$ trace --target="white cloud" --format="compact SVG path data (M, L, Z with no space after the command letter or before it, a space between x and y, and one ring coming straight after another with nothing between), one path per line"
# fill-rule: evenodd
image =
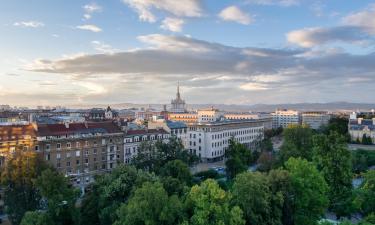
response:
M218 16L223 20L226 21L231 21L246 25L250 24L252 21L252 19L250 15L242 11L241 10L241 9L235 6L229 6L221 11Z
M102 7L99 5L95 3L89 3L91 4L87 4L82 7L86 13L82 16L87 20L92 18L92 14L97 13L102 11Z
M277 5L286 7L291 6L298 5L300 2L300 0L246 0L245 2L249 4L266 5Z
M103 53L113 54L114 52L118 51L118 50L114 48L110 45L103 43L99 41L92 41L91 43L96 51Z
M41 22L35 21L23 21L19 22L15 22L13 25L15 26L24 27L36 28L45 26L45 24Z
M184 19L174 18L167 17L162 21L162 25L160 27L165 30L168 30L174 32L180 32L182 31L182 27L184 23Z
M257 91L270 89L264 84L256 83L252 82L248 82L250 83L247 83L240 85L240 88L244 90L251 91Z
M152 11L154 9L161 10L172 14L176 16L183 17L198 17L202 16L202 10L200 0L177 0L179 1L173 0L121 0L128 5L137 12L140 20L142 21L151 22L151 23L156 21L156 17Z
M350 14L347 16L343 18L343 22L346 24L354 26L362 27L365 31L370 33L371 34L375 34L375 4L371 4L367 9L354 13Z
M86 30L94 32L100 32L103 30L95 25L87 24L85 25L76 26L77 29Z
M326 44L338 42L353 44L364 46L374 43L375 39L374 37L375 31L375 5L370 5L368 8L358 12L350 14L342 18L342 23L336 26L328 27L313 27L296 30L292 31L287 34L287 39L290 43L309 48Z

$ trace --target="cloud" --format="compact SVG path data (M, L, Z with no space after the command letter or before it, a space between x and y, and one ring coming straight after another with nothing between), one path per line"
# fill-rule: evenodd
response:
M246 0L245 2L249 4L266 5L275 5L287 7L297 5L300 3L300 0Z
M111 54L119 50L114 48L110 45L106 44L99 41L92 41L91 43L96 51L103 53L107 53Z
M363 28L365 31L373 35L375 35L375 4L371 4L367 9L354 13L350 14L343 18L343 22L346 24Z
M368 6L368 8L361 11L350 14L342 18L342 22L340 25L329 27L314 27L301 29L292 31L287 34L287 39L290 43L309 48L326 44L339 42L360 45L365 46L374 43L375 27L375 20L372 18L375 18L375 4Z
M200 0L178 0L180 1L172 0L121 0L126 4L132 8L138 15L140 20L153 23L157 19L155 15L152 11L154 9L160 10L180 17L199 17L203 15L202 11L203 11L201 7Z
M343 42L355 44L365 44L372 37L367 34L363 32L361 28L352 26L336 26L338 27L324 28L318 27L310 28L306 28L299 30L292 31L287 34L287 40L291 43L298 45L302 47L306 47L308 48L329 43L338 42Z
M162 25L160 27L165 30L168 30L174 32L180 32L182 31L182 27L184 23L184 19L174 18L167 17L162 21Z
M92 18L92 14L97 13L102 11L102 7L99 5L95 3L89 3L91 4L87 4L82 7L86 13L82 16L87 20Z
M93 32L100 32L103 30L95 25L87 24L85 25L76 26L77 29L85 30Z
M317 54L310 54L310 49L276 49L270 48L236 47L213 43L184 36L172 36L157 34L139 36L137 39L145 43L146 47L139 49L119 52L88 55L79 55L55 60L49 59L38 59L27 70L58 76L73 77L75 84L91 94L83 98L92 101L107 100L130 101L167 102L174 94L175 86L178 81L182 82L184 97L188 98L188 102L237 103L283 102L287 99L292 102L311 101L337 101L349 98L355 101L365 101L371 97L358 96L358 91L365 91L371 95L375 94L373 88L375 81L373 74L375 67L375 53L363 55L355 55L340 51L321 52ZM349 80L355 82L348 86Z
M25 27L33 28L37 28L45 26L45 24L41 22L35 21L20 21L22 22L17 22L13 23L14 26Z
M218 16L223 20L226 21L231 21L239 23L245 25L249 25L252 21L252 19L250 15L242 11L241 10L241 9L235 6L229 6L221 11Z

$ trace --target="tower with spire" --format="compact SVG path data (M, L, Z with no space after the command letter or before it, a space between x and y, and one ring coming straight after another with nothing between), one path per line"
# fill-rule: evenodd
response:
M181 113L186 112L185 102L181 97L180 92L180 88L179 81L177 87L176 99L172 99L171 102L171 109L170 111L174 113Z

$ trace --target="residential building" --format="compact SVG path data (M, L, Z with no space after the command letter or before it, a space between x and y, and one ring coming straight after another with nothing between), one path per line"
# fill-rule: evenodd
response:
M166 131L162 129L141 129L139 130L129 130L127 131L123 141L124 143L124 149L123 147L124 153L123 152L124 157L123 160L125 164L129 164L133 158L134 157L138 154L138 149L141 143L145 141L147 141L156 142L157 140L166 141L170 138L170 134Z
M194 123L198 122L198 114L195 112L188 112L184 113L169 113L167 118L172 121L177 121L187 123Z
M85 185L93 180L94 175L108 171L116 167L123 159L123 139L124 135L121 129L114 123L110 121L104 122L96 122L56 124L42 124L37 126L37 144L34 149L49 163L62 173L70 177L75 185Z
M267 113L236 113L230 112L232 113L225 113L224 115L225 119L230 120L258 120L263 121L264 128L267 130L268 129L272 129L272 118L271 114Z
M322 127L323 126L328 124L331 117L331 115L326 111L311 111L307 112L303 112L302 115L302 124L306 124L307 125L311 128L316 130Z
M162 129L168 132L171 136L175 136L181 140L183 145L187 148L188 147L187 142L187 135L188 137L187 130L187 126L185 123L178 121L165 120L163 117L158 117L160 118L155 118L152 120L148 122L148 129Z
M285 109L281 110L277 109L274 113L271 113L272 119L272 128L277 129L275 128L283 127L281 128L286 128L290 125L295 124L301 124L301 114L299 111L293 110L287 110Z
M200 109L197 111L198 117L198 123L204 123L217 121L223 117L224 113L219 111L218 109L211 108L209 109Z

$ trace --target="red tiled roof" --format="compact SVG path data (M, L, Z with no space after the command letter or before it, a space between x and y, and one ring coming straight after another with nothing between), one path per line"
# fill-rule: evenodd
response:
M84 123L70 123L68 128L64 125L66 124L44 124L38 125L38 136L49 136L64 135L68 134L91 133L120 133L122 132L120 128L115 124L111 122L90 122L86 124Z
M36 133L34 127L31 125L11 125L7 126L0 126L0 141L10 141L24 139L25 134L26 135L32 137L30 138L34 138L36 137Z

